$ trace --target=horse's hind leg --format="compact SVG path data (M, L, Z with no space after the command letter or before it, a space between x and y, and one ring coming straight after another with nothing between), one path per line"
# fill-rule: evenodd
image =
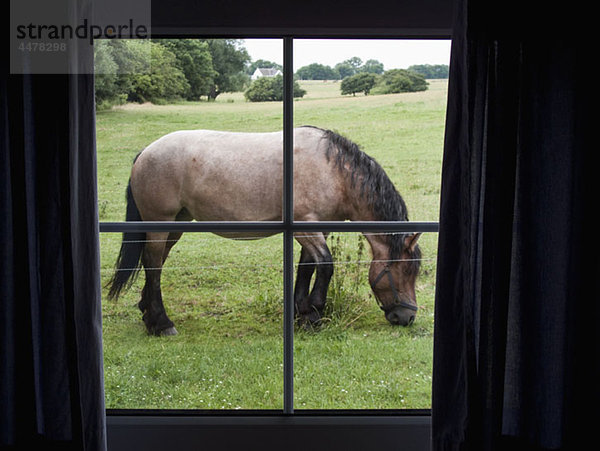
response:
M138 305L143 314L143 320L146 326L148 333L152 335L173 335L177 333L173 323L168 317L165 311L163 303L160 283L164 254L169 233L156 233L147 233L147 239L142 256L142 261L145 271L146 279L142 294L142 298Z
M182 236L183 232L170 232L166 240L165 249L163 253L163 265L166 260L168 256L170 251L172 248ZM175 219L177 221L191 221L192 217L187 210L188 209L183 208L177 215Z
M162 259L163 265L166 260L168 256L170 251L172 248L182 236L183 232L170 232L166 240L165 248L163 252L163 257Z

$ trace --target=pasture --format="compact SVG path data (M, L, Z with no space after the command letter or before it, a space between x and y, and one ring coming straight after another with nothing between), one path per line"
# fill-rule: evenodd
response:
M104 373L107 408L232 409L281 409L283 405L282 313L283 307L282 237L278 235L260 240L229 240L205 233L186 233L173 249L163 271L162 283L165 306L180 334L161 338L147 336L137 305L144 274L116 302L103 300ZM433 331L433 311L437 234L424 234L420 241L424 259L417 287L418 316L413 325L406 328L390 326L377 306L367 281L369 247L360 233L333 234L327 239L337 264L330 289L325 321L320 331L295 330L295 409L415 409L430 408ZM337 131L355 142L382 165L407 203L411 221L437 221L447 85L446 80L430 80L429 91L403 94L341 97L338 82L300 82L308 95L295 101L294 125L312 125ZM134 155L154 140L171 131L186 129L210 129L234 131L274 131L282 129L282 103L246 103L241 93L219 95L216 102L186 102L170 105L126 105L97 113L98 190L100 221L122 221L125 214L125 191ZM120 234L101 233L101 262L103 286L110 278L120 244Z

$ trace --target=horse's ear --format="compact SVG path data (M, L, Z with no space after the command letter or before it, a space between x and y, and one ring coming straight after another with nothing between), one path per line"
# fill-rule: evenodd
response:
M418 233L410 234L405 237L404 242L405 248L409 250L411 253L414 252L417 242L422 233L420 232Z

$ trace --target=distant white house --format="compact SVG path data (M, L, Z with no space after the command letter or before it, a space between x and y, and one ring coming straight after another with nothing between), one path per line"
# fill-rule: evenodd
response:
M252 73L251 80L254 80L253 81L259 78L266 77L274 77L278 75L283 75L281 71L279 69L273 68L257 68L253 74Z

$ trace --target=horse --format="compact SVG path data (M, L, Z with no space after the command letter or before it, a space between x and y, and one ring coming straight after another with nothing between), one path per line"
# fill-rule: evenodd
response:
M283 132L250 133L203 130L183 130L170 133L153 142L138 154L134 160L126 192L126 221L281 221L283 200ZM294 128L293 167L294 221L409 221L406 204L381 166L354 143L336 132L312 126ZM412 325L418 310L415 293L415 282L420 269L421 252L417 243L420 233L374 234L364 233L373 254L368 276L375 298L389 323L404 326ZM138 305L148 333L152 335L175 335L177 330L165 311L160 285L161 269L174 245L181 236L181 232L124 232L114 274L109 283L108 299L116 299L124 288L129 287L143 266L145 270L145 282ZM327 233L297 232L293 237L302 245L294 290L295 321L305 326L318 325L322 318L329 284L334 271L332 256L326 242ZM225 237L245 237L244 233L215 233Z

